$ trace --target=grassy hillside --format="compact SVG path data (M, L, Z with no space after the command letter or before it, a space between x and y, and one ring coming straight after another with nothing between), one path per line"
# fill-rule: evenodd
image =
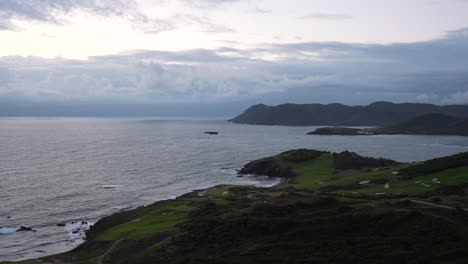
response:
M468 152L448 157L436 159L417 164L401 164L391 160L363 157L351 152L331 153L322 152L317 158L300 161L289 161L283 158L283 154L265 159L275 162L284 168L291 170L288 174L296 175L280 188L295 187L293 188L330 192L380 195L389 194L412 194L425 193L444 189L448 186L458 186L463 189L468 182ZM257 173L251 170L247 173L263 175L260 169ZM250 168L255 167L256 161L248 164ZM270 168L275 167L270 164ZM298 150L303 152L306 150Z
M288 173L289 177L285 182L273 188L261 188L225 185L192 192L173 200L159 202L152 205L113 215L100 220L87 234L88 241L71 252L24 263L219 263L468 263L468 213L463 208L468 206L468 198L464 190L468 180L468 166L458 160L466 160L466 153L416 164L402 164L389 160L362 157L352 152L334 153L309 150L295 150L252 162L244 166L244 173L265 172L278 176L276 168L280 168ZM403 172L418 171L414 178L405 178ZM447 164L442 169L441 163Z

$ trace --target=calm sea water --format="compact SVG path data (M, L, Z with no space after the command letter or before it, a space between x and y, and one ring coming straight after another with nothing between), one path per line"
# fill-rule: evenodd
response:
M275 184L274 180L261 177L237 177L236 170L248 161L294 148L308 148L337 151L350 150L363 155L389 158L401 161L418 161L468 151L468 138L440 136L380 136L358 137L334 136L315 136L305 135L314 127L285 127L237 125L222 121L165 121L124 119L0 119L0 260L17 260L53 254L69 250L82 242L80 233L72 234L84 221L91 223L102 217L118 211L152 203L159 200L173 198L186 192L219 184L252 184L260 186L268 186ZM13 232L21 225L33 227L37 232ZM218 136L203 135L203 131L220 131ZM67 226L56 226L65 222Z

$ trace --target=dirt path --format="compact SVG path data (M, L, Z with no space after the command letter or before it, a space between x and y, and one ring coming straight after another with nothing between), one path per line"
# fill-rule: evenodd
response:
M115 241L111 247L102 255L98 257L97 263L99 264L103 264L103 262L106 256L112 252L112 250L123 240L118 240L116 241Z
M425 205L441 208L452 210L456 210L456 208L448 206L441 205L428 202L416 200L409 200L412 202ZM468 212L468 209L462 209L466 212Z

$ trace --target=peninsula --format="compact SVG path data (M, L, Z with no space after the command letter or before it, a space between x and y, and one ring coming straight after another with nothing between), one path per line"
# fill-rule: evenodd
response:
M239 172L243 174L255 174L284 178L283 183L271 188L259 188L248 186L220 186L191 192L173 200L164 201L106 217L97 222L87 233L87 241L73 251L36 260L23 261L22 264L47 263L225 263L462 263L468 263L468 214L465 209L468 204L467 190L468 184L468 152L418 163L402 163L386 159L365 157L351 152L333 153L322 151L301 149L289 151L248 163Z

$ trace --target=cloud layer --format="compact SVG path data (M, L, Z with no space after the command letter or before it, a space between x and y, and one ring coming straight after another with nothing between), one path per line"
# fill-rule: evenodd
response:
M0 96L66 99L114 99L131 101L170 102L209 102L258 100L266 103L297 102L323 102L366 103L374 100L415 101L449 104L454 103L468 103L468 30L460 30L447 33L445 37L432 41L401 44L362 44L331 42L313 42L275 45L265 44L257 48L244 50L229 48L187 50L178 52L141 50L106 56L93 57L88 60L49 59L13 56L0 58Z
M348 20L353 18L354 17L350 14L332 13L312 13L302 16L298 17L301 19L312 19L331 20Z
M135 28L147 34L158 33L166 31L170 31L182 26L191 25L196 25L200 26L202 31L211 32L232 32L233 30L225 26L213 23L208 17L189 14L179 14L161 18L148 16L141 8L137 0L2 0L0 3L0 30L18 31L22 29L17 22L21 21L45 23L49 24L62 25L67 23L67 16L71 13L76 12L80 12L99 17L114 17L123 18ZM179 1L194 8L217 8L224 4L238 2L238 0L202 0L198 1L184 0ZM154 3L161 5L167 1L159 0Z
M2 0L0 3L0 29L17 29L13 21L16 20L21 20L43 22L48 23L59 24L64 22L63 15L73 11L80 10L102 16L109 16L111 15L122 16L128 13L133 13L132 15L138 15L134 9L134 1L112 0Z

